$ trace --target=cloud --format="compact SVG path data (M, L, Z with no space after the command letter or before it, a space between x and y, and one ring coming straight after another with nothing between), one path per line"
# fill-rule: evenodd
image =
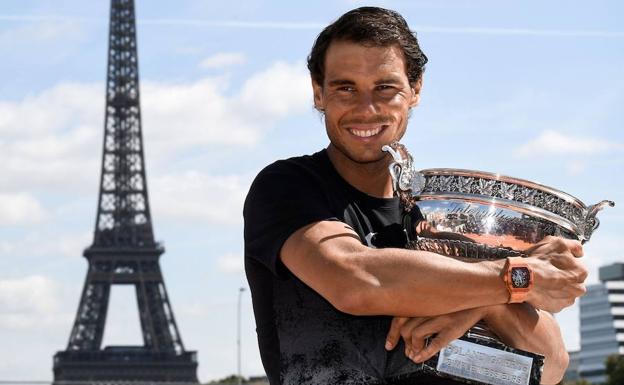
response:
M42 222L47 216L46 212L37 199L36 199L31 195L26 193L10 194L0 193L0 226L23 225L38 223Z
M35 135L42 135L52 132L67 132L77 127L84 127L87 123L101 125L103 118L104 84L89 84L68 82L54 86L35 95L30 95L17 102L4 101L0 100L0 132L4 138L8 136L12 139ZM94 128L90 124L86 128Z
M312 104L312 94L309 76L305 66L302 62L294 65L283 62L276 62L272 66L250 78L243 86L237 102L241 111L246 110L249 118L253 120L268 118L273 120L287 116L288 114L304 112L309 110Z
M0 326L9 329L25 329L66 323L67 315L59 313L60 305L58 293L59 289L58 285L49 278L39 275L31 275L24 278L0 280L0 313Z
M563 134L556 131L546 130L541 133L538 137L516 148L514 152L517 156L526 157L556 155L589 155L624 150L624 144L616 143L603 139L588 137L574 136L567 134ZM572 166L572 171L576 171L574 166Z
M230 66L241 65L246 62L246 57L243 53L237 52L224 52L222 53L218 53L205 59L200 63L200 67L207 69L218 69Z
M153 179L152 184L152 191L158 191L150 196L155 217L169 219L180 219L211 223L237 224L242 222L242 209L249 182L245 179L237 175L221 176L210 175L191 170L178 174L160 176Z
M0 255L5 254L7 255L11 253L18 248L12 243L4 240L0 240Z
M244 260L242 255L231 254L227 254L218 258L218 269L223 272L230 273L240 273L244 271Z
M253 147L281 119L307 110L311 104L308 76L303 63L293 64L278 62L246 79L240 88L231 93L228 82L222 78L209 77L185 84L172 84L146 81L141 88L143 129L147 153L164 162L172 156L196 149L202 150L212 146ZM36 189L70 191L89 189L97 182L100 170L104 109L104 86L100 84L64 83L18 101L0 100L0 175L3 191L19 192Z
M3 181L3 189L20 191L41 188L75 188L87 181L93 184L93 174L97 173L99 156L97 149L101 148L101 123L103 119L103 111L102 104L95 101L103 99L103 87L91 84L65 83L15 102L0 101L0 162L3 166L0 170L0 177Z
M25 249L27 246L28 249L33 256L69 257L74 258L81 255L83 249L90 245L92 241L93 234L90 230L85 232L74 234L57 234L53 237L47 237L33 236L29 237L23 245Z
M143 91L143 110L144 126L150 133L145 135L148 141L148 151L164 154L214 145L241 146L255 146L279 119L306 111L311 105L311 92L307 72L303 63L290 64L282 62L276 62L268 68L253 75L244 82L240 90L232 96L226 96L228 85L223 78L205 78L191 84L174 85L146 82Z

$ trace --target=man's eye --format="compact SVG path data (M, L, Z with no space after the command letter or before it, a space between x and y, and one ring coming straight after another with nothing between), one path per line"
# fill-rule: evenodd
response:
M354 92L355 90L355 88L350 86L344 86L337 88L338 91L345 92Z
M380 85L376 87L376 92L380 97L385 98L393 98L399 91L395 86L389 85Z

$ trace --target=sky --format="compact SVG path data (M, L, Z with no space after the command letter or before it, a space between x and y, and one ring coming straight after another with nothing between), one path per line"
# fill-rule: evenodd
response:
M248 0L221 2L201 0L136 0L141 101L147 175L155 236L167 249L160 261L170 299L186 350L198 350L200 381L207 381L235 373L238 288L247 286L243 270L242 205L252 179L264 166L278 159L316 152L328 145L321 117L312 109L311 87L304 61L320 29L348 10L363 5L377 5L399 11L416 32L428 60L420 104L412 113L404 144L410 149L419 168L446 167L482 170L538 181L574 195L589 205L606 198L616 201L616 207L600 212L601 225L585 248L590 283L596 283L598 266L624 260L624 181L624 5L621 1L417 0L372 1L334 0L307 2ZM81 252L90 245L94 231L103 131L109 2L105 0L0 0L0 263L0 380L52 380L52 354L66 347L88 265ZM138 316L132 288L114 285L104 339L105 346L141 344ZM241 296L242 375L262 375L249 290ZM557 315L568 349L579 348L578 310L575 305Z

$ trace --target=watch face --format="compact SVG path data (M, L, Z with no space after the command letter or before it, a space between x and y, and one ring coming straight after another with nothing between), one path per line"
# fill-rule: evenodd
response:
M513 288L528 288L530 283L530 273L528 268L524 267L513 267L511 270L511 281Z

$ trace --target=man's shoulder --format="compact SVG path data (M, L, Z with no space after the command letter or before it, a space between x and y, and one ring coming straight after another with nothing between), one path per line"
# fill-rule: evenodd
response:
M318 179L325 179L328 172L327 163L328 159L324 149L318 152L310 155L303 155L275 161L262 169L258 174L252 184L252 188L263 185L272 184L282 185L287 184L292 186L293 183L308 183Z
M322 150L313 154L297 156L278 160L270 164L260 171L257 177L273 174L286 174L294 172L300 172L308 170L313 171L318 171L326 166L325 161L327 157L325 150Z

